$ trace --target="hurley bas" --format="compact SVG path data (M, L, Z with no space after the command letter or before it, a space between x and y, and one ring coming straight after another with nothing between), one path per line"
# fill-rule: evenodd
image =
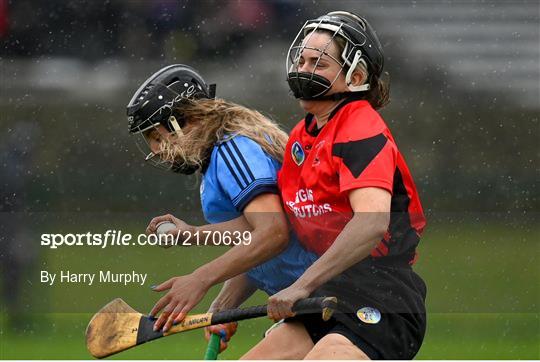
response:
M68 270L61 271L57 273L51 273L42 269L40 279L41 283L45 283L51 286L55 284L55 282L63 283L86 284L90 286L94 284L94 282L99 283L111 283L128 285L129 284L135 284L144 285L147 278L147 273L136 273L134 270L129 273L116 273L109 271L99 271L99 273L73 273Z

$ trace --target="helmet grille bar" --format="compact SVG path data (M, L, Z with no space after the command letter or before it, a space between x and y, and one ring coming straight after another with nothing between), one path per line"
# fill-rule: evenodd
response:
M341 74L345 74L348 91L339 94L345 94L349 92L360 92L369 90L369 81L361 85L352 85L352 76L359 65L367 72L366 76L368 80L373 75L380 76L385 62L381 45L375 32L364 18L346 11L334 11L315 19L306 21L290 45L286 62L287 80L295 96L302 99L340 99L338 98L324 95L333 85ZM333 81L320 76L317 68L323 56L328 57L340 65L340 69ZM318 58L310 54L311 61L315 69L298 73L301 68L299 64L303 52L308 49L319 52ZM339 37L345 41L341 54L331 55L328 50L332 41ZM330 39L327 43L317 40L317 44L310 40L314 33L321 30L329 33Z

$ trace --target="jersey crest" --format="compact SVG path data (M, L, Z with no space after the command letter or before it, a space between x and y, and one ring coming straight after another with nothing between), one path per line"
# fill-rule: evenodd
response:
M293 144L293 145L291 149L291 153L293 161L299 166L303 163L305 158L305 154L303 149L299 142L298 141Z

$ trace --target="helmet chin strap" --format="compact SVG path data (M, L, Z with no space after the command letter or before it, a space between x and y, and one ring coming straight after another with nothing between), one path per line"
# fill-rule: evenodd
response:
M299 99L306 100L329 100L336 101L347 98L353 96L357 97L356 96L360 97L360 94L364 92L363 90L361 91L354 91L344 92L332 93L334 94L320 96L307 99L301 98Z
M174 116L170 116L168 120L172 127L175 133L181 135L183 134L181 127L180 127L178 122Z
M361 58L362 54L361 50L357 50L354 57L352 62L346 75L346 83L347 87L352 91L350 92L359 92L366 91L370 89L370 87L369 83L367 83L357 86L352 85L352 75L359 63L361 63L365 66L366 70L367 68L365 61Z

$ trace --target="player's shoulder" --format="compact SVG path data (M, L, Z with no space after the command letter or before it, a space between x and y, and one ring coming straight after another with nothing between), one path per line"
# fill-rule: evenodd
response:
M236 148L245 149L255 148L260 149L261 147L257 142L250 138L246 136L237 134L230 134L223 137L216 143L216 147L220 148L221 147L232 147Z
M347 104L344 108L338 123L336 126L336 138L359 139L369 138L382 133L387 133L388 128L385 121L377 111L366 101L358 101Z
M266 162L268 156L260 144L248 137L243 135L226 135L218 142L217 142L214 150L217 156L215 160L219 163L229 163L234 166L248 164L253 165L262 162Z
M295 125L289 134L289 139L290 139L299 135L305 130L306 124L306 120L304 117L302 120Z

